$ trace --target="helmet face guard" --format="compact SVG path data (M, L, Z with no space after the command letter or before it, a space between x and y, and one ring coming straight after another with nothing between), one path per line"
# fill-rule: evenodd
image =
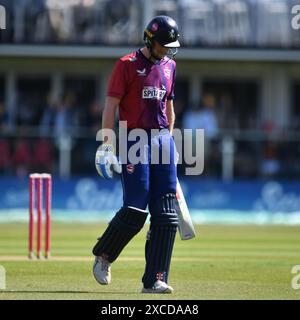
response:
M178 39L179 38L178 27L175 21L171 18L167 16L157 16L151 20L147 26L144 31L144 40L145 44L150 50L152 52L154 41L158 42L162 46L169 49L167 56L173 58L177 53L180 46Z

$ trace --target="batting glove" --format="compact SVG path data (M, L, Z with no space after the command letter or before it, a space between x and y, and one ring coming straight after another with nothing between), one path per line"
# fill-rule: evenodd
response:
M95 163L96 169L99 175L106 179L112 179L113 177L113 171L114 171L120 174L122 171L122 167L119 163L117 157L115 156L114 149L113 145L109 144L102 144L102 145L98 147L95 158Z

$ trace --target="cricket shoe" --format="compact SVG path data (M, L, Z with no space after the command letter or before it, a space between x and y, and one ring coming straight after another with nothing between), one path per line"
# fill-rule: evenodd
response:
M96 256L95 259L93 267L93 273L96 280L96 281L102 285L108 285L111 281L111 268L110 265L112 264L100 256Z
M142 293L159 294L169 294L173 292L174 290L173 288L166 283L162 281L158 280L157 280L152 287L153 288L143 288L141 292Z

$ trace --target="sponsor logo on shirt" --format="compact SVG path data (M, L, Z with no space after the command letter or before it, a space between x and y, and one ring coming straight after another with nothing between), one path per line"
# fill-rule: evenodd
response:
M162 100L164 97L166 93L166 90L157 88L155 87L148 86L143 88L142 95L143 99L153 99Z
M145 68L141 70L137 70L139 69L136 70L139 76L146 76L146 68Z

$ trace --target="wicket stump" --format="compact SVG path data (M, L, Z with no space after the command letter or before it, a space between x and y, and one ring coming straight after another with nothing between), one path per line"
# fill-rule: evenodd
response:
M34 252L34 232L35 216L34 212L36 207L37 215L36 255L38 259L42 258L42 243L43 207L43 188L44 180L46 185L45 200L45 252L44 254L45 258L50 258L51 225L51 209L52 187L52 175L44 173L41 174L35 173L29 175L29 258L32 259L35 257Z

